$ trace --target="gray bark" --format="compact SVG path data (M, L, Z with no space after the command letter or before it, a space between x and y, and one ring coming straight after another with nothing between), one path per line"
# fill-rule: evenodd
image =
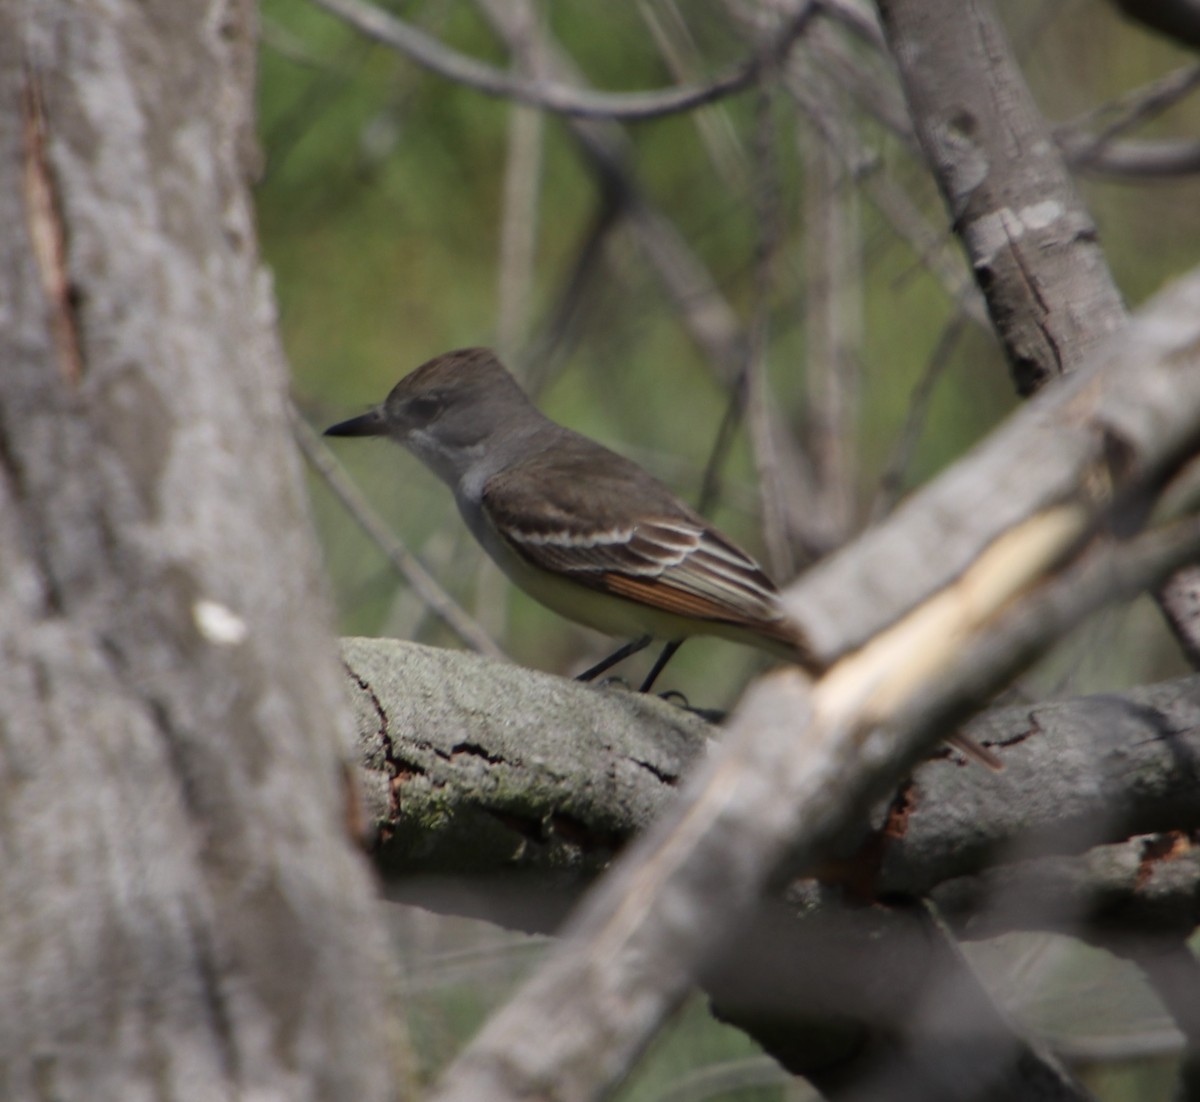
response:
M564 897L572 900L632 837L666 811L685 772L699 765L721 732L695 714L655 698L618 689L603 690L466 654L383 639L346 639L342 645L355 707L376 864L392 892L410 900L509 922L511 897L502 875L522 874L520 891L528 897L535 883L546 898L546 913L529 904L515 914L523 929L553 930ZM933 896L943 903L957 932L969 937L992 936L1007 929L1052 929L1105 937L1153 929L1191 929L1200 922L1199 860L1192 851L1157 852L1160 833L1200 829L1194 771L1185 764L1200 759L1200 677L1191 677L1130 691L988 711L962 729L1001 757L1006 769L997 775L944 750L918 765L903 786L843 833L819 871L823 879L850 884L863 899ZM425 876L467 876L473 884L459 895Z
M1034 516L1049 517L1061 507L1101 511L1123 531L1140 523L1147 502L1134 487L1168 479L1196 443L1193 401L1200 399L1200 376L1192 375L1200 304L1200 272L1193 272L1157 297L1138 323L1111 337L1086 369L1046 389L942 476L843 551L811 569L785 591L785 601L804 630L819 661L828 664L853 651L930 595L946 590L984 550Z
M1018 390L1029 395L1055 376L1076 370L1102 342L1126 323L1122 301L1095 238L1095 230L1017 64L989 0L962 4L877 0L916 129L1010 361ZM1156 598L1187 659L1196 667L1200 659L1200 569L1189 563L1157 591ZM1186 39L1184 5L1135 5L1149 24ZM1186 1080L1200 1065L1199 1031L1193 1017L1178 1015L1179 997L1166 1000L1191 1046L1184 1062ZM1185 73L1159 90L1174 96L1194 82L1194 73ZM1200 993L1193 981L1189 996L1193 1002ZM1129 373L1140 380L1134 359Z
M485 659L391 640L350 639L343 642L375 815L377 861L395 898L530 930L550 931L630 836L665 811L685 770L701 762L716 731L678 707L617 689L601 690ZM943 753L921 764L903 789L840 839L843 860L823 863L822 877L849 886L857 899L932 896L960 936L982 937L1013 929L1054 929L1108 944L1188 933L1200 918L1200 861L1188 846L1170 847L1171 833L1095 847L1097 841L1149 830L1189 832L1197 826L1194 776L1176 767L1199 754L1200 678L1187 678L1122 694L998 709L969 724L964 732L1002 755L1006 771L998 776ZM1014 1034L945 936L915 909L847 904L842 891L804 882L761 911L717 963L699 975L722 1017L750 1033L791 1072L806 1075L834 1098L872 1097L882 1084L900 1097L1074 1097L1074 1088L1056 1067Z
M916 130L1006 352L1020 393L1031 394L1049 379L1082 365L1125 320L1124 308L1096 239L1096 228L1076 190L1056 144L1025 83L992 6L984 0L879 0L878 5L890 49L895 58Z
M387 1094L385 947L369 877L348 833L351 803L341 685L297 461L287 442L286 387L268 283L258 263L246 177L252 158L253 5L246 3L42 3L0 5L0 363L0 843L5 853L0 915L0 1093L6 1098L196 1098L381 1099Z
M878 6L916 130L1011 366L1018 392L1029 396L1045 383L1082 365L1127 320L1123 304L1096 237L1095 229L1048 124L1039 112L989 0L968 3L879 0ZM1200 665L1200 569L1192 567L1165 583L1156 597L1193 668Z
M597 869L617 847L656 816L686 768L698 760L714 730L699 717L653 696L616 689L601 689L472 655L383 639L345 639L342 650L352 688L372 840L380 870L391 875L487 873L525 869Z
M1155 595L1171 630L1182 651L1193 668L1200 669L1200 568L1192 566L1180 571L1166 582Z
M1092 492L1100 471L1120 501L1129 496L1147 506L1200 438L1200 386L1195 368L1200 341L1200 275L1194 274L1155 299L1100 364L1018 412L992 440L928 487L859 543L878 547L931 529L946 536L936 556L940 578L886 564L892 581L885 600L873 593L876 631L811 687L797 671L778 672L749 691L720 749L684 785L684 797L625 852L599 890L570 923L568 938L518 996L492 1020L447 1074L440 1098L519 1098L537 1090L563 1099L592 1097L622 1075L702 965L736 929L784 860L812 863L865 801L879 794L969 703L983 699L1090 610L1155 582L1198 553L1200 526L1193 522L1150 534L1126 545L1082 541L1094 519L1110 513L1111 497ZM981 533L968 522L956 542L961 513L942 510L948 489L975 485L969 520L975 521L988 496L979 477L987 471L997 511L978 522L993 535L960 561L957 555ZM802 626L811 625L800 591L824 597L823 609L833 608L833 590L815 590L815 574L828 586L832 571L822 565L785 595ZM862 615L864 598L851 587L837 591L847 607ZM1147 365L1134 388L1122 368L1127 356ZM1006 451L1007 466L996 453L1019 439L1024 446ZM1073 432L1059 428L1064 403Z

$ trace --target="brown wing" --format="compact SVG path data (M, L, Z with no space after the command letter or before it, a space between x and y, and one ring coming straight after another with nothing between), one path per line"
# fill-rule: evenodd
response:
M638 466L595 443L567 431L540 455L489 480L483 491L483 507L495 529L514 551L536 566L568 576L579 583L682 616L743 626L789 642L793 638L782 624L777 589L756 562Z

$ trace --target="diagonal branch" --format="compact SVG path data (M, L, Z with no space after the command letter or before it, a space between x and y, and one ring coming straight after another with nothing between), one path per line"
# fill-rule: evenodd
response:
M693 715L636 693L604 691L474 656L388 640L347 639L342 651L353 681L365 781L377 827L375 859L390 897L529 931L549 932L615 851L669 805L682 772L701 762L709 729ZM1200 901L1200 864L1193 855L1155 861L1152 838L1078 852L1098 839L1171 824L1183 832L1197 825L1194 772L1173 768L1175 762L1200 759L1200 677L1132 692L988 713L966 733L1002 750L1007 769L999 776L940 757L921 764L899 798L876 812L865 840L855 831L837 844L860 854L854 863L823 870L891 901L929 892L962 933L974 938L1014 929L1061 929L1092 938L1128 937L1147 929L1191 931ZM886 1073L901 1058L907 1083L957 1083L956 1098L978 1087L981 1073L1009 1081L1020 1045L943 932L915 925L912 907L847 904L838 891L804 883L763 907L738 940L739 950L700 977L720 1017L747 1031L790 1071L808 1076L835 1098L845 1082ZM970 1067L946 1060L947 1037L970 1033ZM1047 1063L1040 1078L1066 1089Z
M400 575L409 583L428 609L466 644L480 653L501 659L505 657L504 652L473 618L462 608L386 525L297 410L292 405L289 409L294 439L308 462Z
M1200 440L1200 274L1195 272L1152 303L1095 368L1039 397L995 435L1006 446L1018 435L1027 447L1007 453L1011 477L1000 482L1010 500L948 554L943 546L933 587L905 575L886 600L873 593L875 630L813 686L796 670L777 673L755 684L733 718L724 744L687 783L681 801L630 848L568 927L568 936L524 989L489 1024L447 1073L439 1098L513 1100L533 1092L560 1098L588 1097L618 1079L781 867L809 867L852 816L887 787L954 716L984 697L1092 610L1155 583L1200 551L1200 523L1187 523L1128 542L1096 541L1079 557L1082 537L1127 494L1151 498ZM931 526L944 540L960 517L941 508L945 490L994 474L995 439L921 493L875 532L876 544ZM789 595L802 627L811 621L797 594L815 589L801 582ZM1144 364L1134 387L1125 364L1133 358ZM1096 496L1082 492L1104 478L1113 490ZM1060 431L1065 416L1076 431ZM826 610L840 603L826 594Z
M1153 119L1193 92L1200 83L1200 65L1193 64L1176 70L1145 86L1123 96L1115 103L1106 104L1089 112L1083 117L1055 129L1055 136L1060 145L1068 145L1072 136L1076 139L1072 159L1077 166L1086 166L1092 157L1121 136ZM1088 135L1087 131L1093 122L1104 122L1098 134Z
M1009 359L1018 391L1027 395L1057 375L1070 372L1126 321L1124 306L1096 239L1095 229L1045 121L1039 112L989 2L979 0L963 5L954 0L878 0L884 25L920 139ZM1159 592L1159 606L1189 656L1200 653L1200 614L1188 595L1200 589L1200 570L1189 568ZM1121 115L1093 144L1092 152L1103 149L1108 139L1191 90L1200 78L1200 67L1190 65L1130 99ZM934 67L917 62L930 50L945 62ZM1086 163L1088 150L1076 154Z

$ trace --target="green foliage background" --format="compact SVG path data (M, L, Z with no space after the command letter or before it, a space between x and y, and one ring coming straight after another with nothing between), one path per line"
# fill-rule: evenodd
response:
M400 376L440 351L497 339L499 248L512 107L422 71L400 55L370 43L308 2L265 0L260 109L266 170L258 193L261 238L276 284L297 402L318 428L381 399ZM550 117L542 125L534 276L527 315L516 322L532 339L505 353L525 379L546 379L538 400L550 415L636 457L693 501L728 400L682 326L657 279L626 232L610 237L600 275L548 364L526 355L552 314L596 215L601 193L562 120ZM337 453L393 526L519 662L567 673L578 670L609 646L515 596L473 547L444 489L411 458L386 443L349 441ZM744 320L756 309L754 262L761 232L755 206L757 101L749 92L708 111L740 148L741 182L715 170L692 115L628 125L630 171L700 255ZM862 459L858 497L864 518L919 383L956 307L866 196L859 200L865 333L860 352L863 402L855 443ZM1068 3L1012 2L1000 5L1039 101L1051 121L1067 121L1192 60L1172 46L1122 21L1104 4L1074 0ZM1191 180L1132 185L1089 178L1082 183L1113 270L1132 307L1200 254L1200 188ZM772 399L798 428L803 422L805 231L802 214L809 130L783 95L771 107L780 227L769 307ZM403 635L456 646L448 631L429 621L324 486L313 483L314 506L347 633ZM968 327L937 387L906 481L915 487L964 452L1016 404L991 335ZM598 5L593 0L554 0L539 7L546 26L596 87L612 90L660 87L675 82L647 29L645 14L667 11L661 2ZM1135 607L1051 662L1034 682L1038 691L1112 688L1172 672L1179 663L1153 612ZM727 643L702 641L684 648L668 679L699 705L728 705L759 660ZM467 0L424 0L391 7L462 52L506 67L506 52ZM745 56L748 46L723 5L705 0L682 7L700 59L697 80ZM750 455L741 435L727 466L716 521L754 551L761 550ZM931 224L947 235L944 211L923 169L876 123L856 111L855 122L885 172L918 198ZM748 1050L748 1043L710 1023L690 1023L686 1065ZM1200 105L1188 100L1144 134L1196 134ZM631 1084L628 1098L668 1097L652 1070L653 1086ZM721 1098L778 1098L782 1087L757 1088ZM472 999L452 983L443 992L448 1003Z

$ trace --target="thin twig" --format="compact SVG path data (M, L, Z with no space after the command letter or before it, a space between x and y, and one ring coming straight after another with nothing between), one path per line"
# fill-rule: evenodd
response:
M680 82L692 77L700 67L701 54L689 23L675 0L657 0L653 4L639 0L638 9L672 77ZM724 190L731 195L745 194L748 188L747 158L727 107L720 105L697 110L691 116L711 163Z
M593 237L588 242L599 246L611 225L621 218L662 283L685 328L723 386L739 387L746 358L747 338L734 307L722 292L719 283L681 234L677 226L645 197L638 181L627 166L625 134L617 124L575 118L567 124L595 174L603 197ZM797 528L789 533L789 543L807 558L816 558L823 548L806 520L811 492L806 456L788 438L778 411L770 410L776 447L781 448L780 475L786 479L785 497L796 505ZM547 38L543 43L548 71L578 81L579 75L570 59ZM490 21L505 42L511 43L514 30L498 11L488 11ZM790 8L788 22L801 24L815 10L810 3L797 3Z
M496 334L497 346L506 359L519 347L527 327L536 249L542 162L544 118L541 113L515 103L510 109L501 223ZM520 30L511 52L515 71L535 79L540 73L538 42L540 31L536 12L529 0L509 1Z
M788 503L779 473L781 464L774 430L782 426L768 415L772 408L767 369L776 244L781 236L781 219L774 126L773 95L765 82L759 93L755 134L755 208L757 232L754 261L753 298L745 374L747 395L747 423L761 497L763 537L769 566L775 578L788 579L795 574L795 561L788 538L789 524Z
M1074 156L1078 163L1087 163L1090 158L1122 134L1151 120L1189 95L1200 83L1200 64L1193 64L1176 70L1111 102L1093 109L1076 120L1055 128L1055 137L1060 145L1070 144L1074 137L1076 149ZM1081 146L1079 139L1092 125L1107 117L1107 121L1098 133L1088 136L1087 144Z
M594 306L596 279L601 270L605 245L611 232L619 223L621 211L619 198L612 189L602 189L593 215L575 252L569 273L556 281L560 289L552 306L547 310L539 331L530 338L527 345L515 359L524 366L523 380L530 395L536 398L555 374L559 363L569 353L587 308Z
M984 305L958 252L949 250L950 236L934 228L922 212L920 206L896 180L894 175L879 172L880 158L849 127L833 125L826 103L813 87L813 67L806 56L802 58L793 56L785 67L783 83L815 130L839 158L847 175L862 185L864 192L893 230L915 252L917 265L928 269L957 308L965 312L975 324L990 331L990 325ZM859 98L880 124L890 129L888 114L873 110L874 98ZM907 145L911 143L911 134L898 134ZM837 72L831 72L835 82L844 85Z
M505 653L452 597L441 586L386 525L293 405L291 415L293 434L305 458L326 483L337 498L401 576L405 578L430 611L475 651L493 658L506 659Z
M1083 172L1119 178L1168 178L1200 174L1200 142L1189 140L1154 139L1114 142L1098 147L1088 138L1081 143L1084 159L1079 161L1080 154L1070 141L1061 141L1060 145L1069 164Z
M581 117L629 120L649 119L686 111L741 91L755 83L764 58L785 54L816 10L814 4L805 4L762 49L756 50L749 59L706 85L629 93L602 93L549 81L527 82L451 49L389 13L359 0L312 0L316 4L374 40L399 51L418 64L446 78L489 95L504 97L557 113Z
M862 339L862 310L859 272L860 256L856 202L836 151L819 136L809 140L805 153L805 220L808 230L805 246L806 391L808 412L805 437L816 475L815 503L820 525L830 546L843 544L854 526L857 482L854 446L858 425L860 379L859 364ZM839 131L846 129L845 108L836 89L825 88L830 124Z
M729 387L729 397L701 479L701 486L696 507L698 512L706 515L714 505L721 493L721 473L727 459L744 412L746 400L746 377L745 373Z
M872 5L865 0L818 0L823 13L831 21L844 27L862 42L876 50L882 52L887 50L877 13Z
M907 416L880 477L878 490L869 513L870 523L874 524L890 513L903 492L905 477L922 432L936 386L951 361L952 354L964 332L964 315L956 314L947 323L929 360L926 370L914 389L909 402Z

